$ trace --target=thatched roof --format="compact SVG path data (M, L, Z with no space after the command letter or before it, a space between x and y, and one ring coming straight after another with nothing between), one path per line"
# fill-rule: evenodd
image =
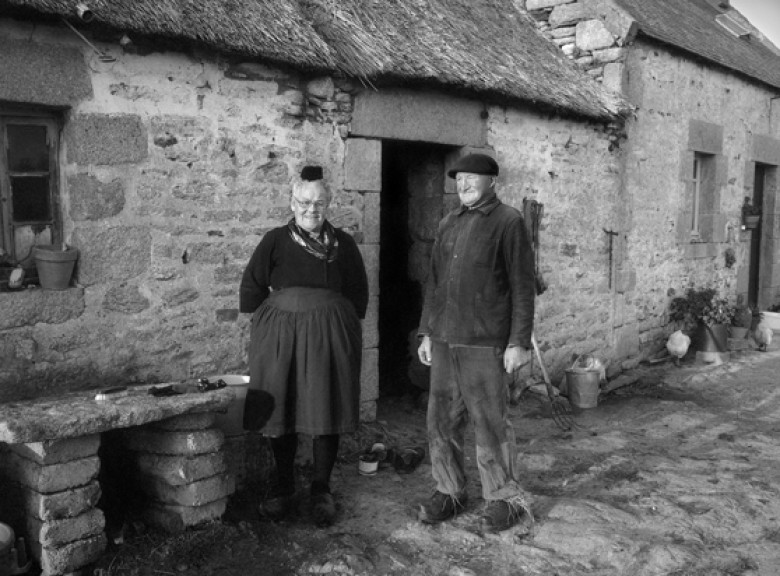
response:
M716 17L725 12L734 14L735 10L720 10L705 0L616 0L637 21L640 32L652 38L682 49L694 55L755 79L776 88L780 88L780 57L755 36L749 35L738 38L716 22ZM743 15L736 13L737 20L744 19Z
M432 83L489 97L528 103L553 111L599 119L612 119L626 111L623 102L584 74L537 31L529 17L517 9L512 0L86 0L95 17L91 25L107 26L127 33L197 42L217 50L311 70L338 72L373 83L390 80L406 83ZM40 15L64 16L74 20L76 0L0 0L0 10L24 7Z

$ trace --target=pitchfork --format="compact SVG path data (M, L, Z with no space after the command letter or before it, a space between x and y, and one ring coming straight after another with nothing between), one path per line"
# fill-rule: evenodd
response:
M549 375L546 369L534 334L532 333L531 340L543 377L548 398L550 402L551 406L552 419L558 427L565 431L569 431L573 428L577 428L581 426L574 421L572 408L567 399L555 394Z

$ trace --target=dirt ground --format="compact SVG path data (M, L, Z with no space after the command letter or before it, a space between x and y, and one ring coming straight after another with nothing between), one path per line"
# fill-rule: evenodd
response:
M224 521L173 537L146 531L112 544L93 572L98 575L241 575L300 576L314 574L344 575L483 576L663 575L684 576L775 576L780 573L780 388L780 349L775 344L768 352L746 351L719 366L684 363L679 368L670 362L637 368L635 382L601 396L598 407L576 412L578 428L569 433L557 428L541 395L526 391L513 411L524 486L534 498L535 525L518 527L497 535L481 535L475 528L481 505L474 458L469 460L470 500L466 512L450 523L432 527L416 522L416 506L433 493L428 458L412 473L401 475L387 467L371 478L357 474L356 452L378 440L390 446L425 445L424 410L412 396L382 400L377 420L344 443L332 484L339 509L338 523L327 529L317 529L310 520L305 496L295 517L280 524L258 520L254 512L259 485L234 495ZM301 470L302 494L306 494L307 470Z

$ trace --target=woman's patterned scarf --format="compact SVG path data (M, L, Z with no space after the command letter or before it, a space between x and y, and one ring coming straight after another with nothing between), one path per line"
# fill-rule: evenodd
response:
M293 217L288 224L288 231L293 241L315 257L330 263L336 259L338 250L338 240L337 240L334 227L325 219L319 237L314 237L298 226Z

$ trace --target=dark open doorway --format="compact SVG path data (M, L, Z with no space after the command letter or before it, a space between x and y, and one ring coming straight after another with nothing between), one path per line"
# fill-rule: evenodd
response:
M754 309L757 309L759 305L761 273L761 253L762 247L761 242L763 218L759 222L758 227L752 230L750 241L748 296L748 305ZM757 163L755 167L754 182L754 188L752 202L753 206L764 207L764 193L767 171L767 166Z
M425 386L426 372L420 372L415 364L414 348L416 340L413 336L418 326L422 306L424 283L427 277L430 254L437 225L445 210L445 157L454 149L430 144L393 141L385 141L382 150L383 163L380 214L380 285L378 326L379 332L379 391L382 396L415 393Z

